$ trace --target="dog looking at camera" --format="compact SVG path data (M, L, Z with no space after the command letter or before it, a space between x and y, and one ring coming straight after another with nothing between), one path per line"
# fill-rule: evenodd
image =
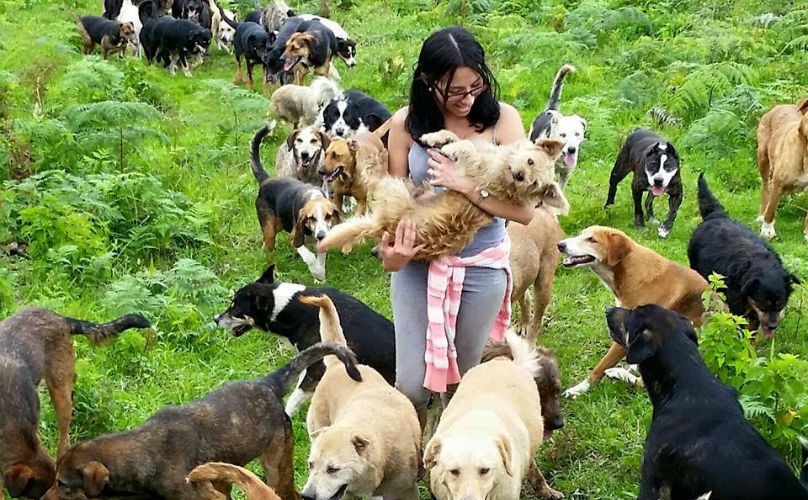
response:
M379 201L373 205L371 214L355 217L337 226L319 243L318 248L325 250L340 247L348 253L355 243L369 237L378 243L385 231L394 235L397 224L403 219L414 220L417 232L416 244L425 246L414 256L414 260L431 260L456 253L467 245L480 228L491 221L492 217L474 204L463 194L449 190L436 194L427 193L414 200L406 180L389 176L380 179L374 188L373 199ZM559 213L565 213L569 206L553 177L552 164L560 154L563 143L554 139L540 139L535 143L525 140L503 146L460 140L454 133L445 130L421 136L421 143L437 148L446 156L455 159L458 168L494 197L520 204L542 204Z
M328 147L330 143L328 135L313 125L295 129L277 149L275 161L275 172L278 177L288 176L317 187L321 187L324 183L319 171L322 167L324 152Z
M325 158L318 173L322 175L324 180L331 184L332 201L342 211L345 195L353 197L357 203L355 214L362 215L366 212L368 196L379 179L387 174L388 168L388 153L383 144L379 134L375 132L361 132L348 140L338 137L332 139L325 153Z
M560 158L556 161L555 168L556 173L559 177L559 184L563 191L572 173L576 167L581 144L585 139L587 123L585 119L577 115L566 116L560 113L559 105L564 79L567 74L575 71L575 67L566 63L559 70L554 80L551 92L551 96L543 112L534 119L529 135L530 140L534 141L541 137L548 138L556 138L565 142Z
M322 109L333 99L339 96L342 92L337 83L328 78L322 77L315 77L309 86L291 84L283 85L273 92L271 102L275 115L297 128L314 125Z

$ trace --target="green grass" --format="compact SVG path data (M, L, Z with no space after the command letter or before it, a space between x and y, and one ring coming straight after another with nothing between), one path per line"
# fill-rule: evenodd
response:
M190 401L229 381L261 376L294 354L276 338L254 332L237 340L214 328L211 317L226 307L233 290L257 278L267 263L254 213L255 182L249 169L247 143L254 130L268 118L266 98L232 87L233 59L215 49L190 80L130 58L106 62L80 55L78 34L68 12L96 13L98 1L0 0L0 180L7 180L0 194L0 247L19 240L31 243L31 259L0 256L0 313L6 315L27 304L41 304L68 315L101 321L130 308L143 310L157 325L151 332L128 332L101 349L77 339L78 375L72 431L74 442L134 426L165 405ZM673 260L686 264L686 243L699 219L694 195L697 172L705 171L712 189L733 216L754 228L760 189L754 158L756 120L775 103L792 102L808 94L808 52L788 43L808 34L808 12L796 2L777 0L725 2L667 1L636 4L619 0L488 0L410 1L334 0L330 12L359 42L359 64L351 72L338 63L344 87L362 89L395 109L405 104L412 70L422 40L436 28L460 21L479 37L502 87L502 98L519 108L526 127L544 106L554 74L567 61L579 69L567 78L561 111L583 115L589 124L578 167L567 189L572 213L559 221L568 235L594 223L614 226ZM651 412L645 392L606 380L575 401L562 401L566 427L541 448L540 463L552 486L574 499L636 498L643 444ZM611 164L626 134L639 125L655 128L679 147L683 162L684 202L670 238L658 240L655 227L633 229L629 181L619 187L616 205L603 211ZM581 380L609 347L603 311L614 299L591 271L558 269L542 342L558 353L565 388ZM367 244L347 256L329 255L327 284L352 293L390 318L389 277L369 255ZM131 101L149 104L161 114L149 122L142 113L124 124L127 135L123 166L115 137L95 139L84 129L70 129L69 105L103 101ZM805 194L786 197L778 212L775 246L789 269L808 281L802 225L808 204ZM796 291L774 340L761 342L759 352L808 354L804 317L805 286ZM312 285L314 281L282 235L275 256L280 279ZM303 485L308 444L303 411L294 420L296 436L296 483ZM17 184L17 179L54 169L77 175L78 183ZM47 400L42 406L42 431L49 448L55 447L55 421ZM124 179L120 170L152 179L113 195L105 194ZM788 15L769 29L759 27L752 18L767 11ZM267 166L289 128L280 127L262 153ZM675 119L676 125L658 125L649 110L656 105ZM302 12L316 11L314 1L289 3ZM20 211L39 205L49 207L40 214ZM102 200L101 209L86 206L89 198ZM95 174L99 184L80 182Z

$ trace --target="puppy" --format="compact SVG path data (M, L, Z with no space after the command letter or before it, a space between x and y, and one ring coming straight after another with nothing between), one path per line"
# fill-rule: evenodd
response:
M711 500L808 499L807 485L798 481L780 455L755 429L745 418L735 390L721 382L706 366L698 350L696 334L689 319L656 305L647 305L633 309L609 308L607 316L611 339L626 349L628 362L638 364L653 407L653 414L644 452L639 500L656 500L660 498L681 499L691 499L709 490ZM802 472L804 478L808 470L804 448Z
M784 194L791 191L805 191L808 187L808 97L792 105L777 105L762 117L757 130L757 161L762 185L759 218L763 223L760 234L765 238L775 237L774 221L778 204ZM808 215L805 216L804 235L808 241Z
M701 297L707 286L706 280L695 271L680 265L633 241L623 232L609 227L591 226L582 231L580 235L562 240L558 243L559 250L568 256L562 263L566 268L589 267L615 296L617 306L634 307L647 304L657 304L684 315L698 327L701 323L704 310ZM587 391L592 384L599 381L605 374L637 384L640 380L623 370L607 371L618 363L625 355L625 347L613 342L610 349L584 381L565 391L564 396L575 397Z
M268 33L279 31L288 18L296 15L294 11L288 6L284 0L272 0L260 13L260 23Z
M206 483L203 487L209 494L204 496L205 500L226 500L230 497L215 489L212 483L222 483L236 485L245 492L246 500L282 500L277 494L250 471L242 467L227 463L219 462L208 462L194 468L187 476L187 480L192 483Z
M337 50L337 43L333 32L318 20L302 21L296 32L292 34L286 42L283 54L284 64L283 70L294 74L294 84L302 85L305 74L312 71L315 75L328 76L331 68L331 61Z
M511 222L506 227L511 240L510 264L513 281L513 288L511 296L511 304L519 304L520 312L519 331L521 335L525 335L530 343L534 344L543 327L543 315L550 301L554 278L560 253L555 243L564 238L564 233L553 213L542 207L535 209L533 218L528 225ZM533 306L528 302L527 291L532 286Z
M238 23L236 15L232 11L224 9L220 10L215 1L211 0L211 27L212 37L216 42L219 49L226 52L231 53L235 34L235 28L223 21L222 16L223 14L236 23Z
M567 74L575 71L575 66L565 64L559 70L554 80L550 98L543 113L539 114L534 120L531 127L529 138L533 141L541 137L550 138L558 138L565 143L561 157L556 161L555 168L556 173L559 177L559 183L562 190L566 187L569 178L576 167L580 145L584 141L587 123L585 119L577 115L565 116L559 112L559 103L564 79Z
M105 60L111 54L123 55L130 40L138 40L135 36L135 28L132 22L113 21L97 16L75 16L82 40L84 53L89 54L93 52L96 44L101 45L102 56Z
M331 185L332 201L342 211L345 194L351 196L357 201L355 215L362 215L366 212L368 195L377 181L387 173L388 163L387 151L378 135L372 132L361 132L349 140L334 138L330 143L325 153L325 158L318 172Z
M124 432L101 436L74 446L59 460L56 482L42 500L131 496L185 500L197 500L210 486L189 483L185 477L195 466L209 462L226 460L240 466L260 456L268 484L284 499L299 499L293 480L293 434L290 420L283 411L281 399L289 384L299 376L307 366L332 353L345 365L349 379L362 380L351 353L347 348L331 343L320 343L303 351L288 364L261 379L230 383L191 403L163 408L138 427Z
M64 317L46 309L26 308L0 322L0 398L3 408L0 414L0 465L3 475L0 484L0 495L4 481L9 494L13 497L40 498L55 481L56 465L41 444L39 437L39 398L37 389L43 378L46 382L55 413L59 434L57 457L63 457L69 448L69 430L72 413L73 389L76 376L72 335L85 335L93 344L101 344L130 328L150 328L150 322L138 314L122 316L108 323L100 324Z
M326 371L315 392L307 416L307 427L311 440L309 459L309 476L302 492L303 498L312 499L366 498L379 497L416 500L420 497L416 483L421 434L418 419L412 403L400 392L386 383L385 379L369 365L358 365L362 378L361 384L352 381L332 357L325 357ZM301 298L305 304L320 306L320 330L322 339L345 346L345 340L335 307L327 296Z
M357 133L366 130L375 131L391 118L391 113L381 102L357 90L348 90L341 97L331 100L322 111L322 128L332 137L350 138Z
M273 92L271 102L275 115L297 128L314 125L322 109L333 99L340 95L341 91L336 83L325 77L316 77L309 86L302 86L291 84L283 85Z
M326 252L318 252L316 256L305 246L306 237L312 237L318 242L324 239L333 225L339 222L340 213L336 206L328 199L320 189L291 177L270 178L261 164L259 150L262 139L268 132L268 127L264 126L257 132L252 141L251 152L251 168L260 188L256 201L256 208L263 235L264 245L268 252L274 253L277 232L286 231L290 233L290 242L307 265L314 278L321 281L325 279L325 270Z
M398 222L403 219L414 220L417 232L416 244L425 246L413 257L417 260L429 260L456 253L466 246L480 228L492 220L491 216L479 208L461 193L447 190L415 200L411 197L407 184L403 179L387 176L380 179L374 188L374 199L381 201L373 205L371 214L356 216L334 228L317 246L324 250L339 247L345 252L349 252L357 241L369 238L379 242L383 233L394 234ZM420 141L429 146L439 148L443 154L456 160L458 168L479 186L498 199L506 200L519 204L542 203L561 213L568 209L568 203L553 178L552 164L560 153L562 142L551 139L541 139L535 144L526 140L503 146L460 140L452 133L446 130L422 136Z
M274 41L261 26L253 22L248 22L237 23L225 14L220 5L218 7L222 20L228 25L235 30L234 37L234 54L237 66L233 84L238 85L242 84L242 57L247 67L247 85L250 90L254 90L253 67L257 64L261 64L264 69L263 87L265 92L269 76L265 61L266 55Z
M711 193L704 177L701 173L698 180L698 203L703 222L695 229L688 246L689 265L706 279L714 272L724 276L726 302L732 314L746 317L751 329L760 329L767 337L772 335L778 325L792 291L792 285L800 282L796 277L784 269L779 255L764 241L740 222L730 219L717 199Z
M328 136L314 126L308 126L294 130L278 148L275 160L277 176L284 176L293 177L301 181L317 187L322 186L324 182L320 173L324 154L330 143Z
M534 379L538 374L535 355L531 356L529 348L510 353L514 359L507 355L490 360L471 369L465 374L452 398L443 412L435 433L424 448L424 465L430 472L431 491L438 500L464 499L511 500L519 498L523 479L527 478L538 496L547 499L561 499L564 495L548 486L534 461L544 436L541 401Z
M318 20L333 32L337 41L337 54L343 61L348 68L353 68L356 64L356 43L348 34L340 24L330 19L310 14L301 14L298 16L306 20Z
M682 200L683 193L681 180L679 155L673 145L652 132L641 128L636 128L629 136L618 155L610 176L609 190L604 209L614 203L618 183L624 179L628 174L633 172L632 189L634 205L634 222L636 227L644 227L642 204L642 193L648 191L645 203L646 214L649 221L654 221L653 206L654 197L662 196L667 190L669 201L669 208L666 218L657 231L660 238L665 238L670 233Z

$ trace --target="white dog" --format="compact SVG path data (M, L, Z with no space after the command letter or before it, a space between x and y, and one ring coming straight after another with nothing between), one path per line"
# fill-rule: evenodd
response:
M338 84L327 77L315 77L309 86L289 84L281 86L272 94L271 101L275 115L295 127L299 128L314 125L322 109L330 102L342 94Z
M538 115L531 126L530 138L533 142L538 137L557 138L565 142L561 157L556 162L556 173L559 177L559 184L563 191L573 171L577 165L578 154L581 144L585 139L585 134L587 123L585 119L577 115L565 116L559 112L559 103L565 75L576 70L573 66L565 64L559 70L554 80L550 98L544 112Z
M212 38L216 43L220 50L232 53L232 49L235 33L235 29L227 23L223 21L221 13L215 1L209 0L211 9L211 28ZM237 15L230 10L224 9L224 14L230 19L237 23Z

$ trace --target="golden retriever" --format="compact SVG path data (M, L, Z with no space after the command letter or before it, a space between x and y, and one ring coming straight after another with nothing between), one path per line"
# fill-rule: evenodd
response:
M416 242L425 246L415 255L414 260L429 260L456 253L468 244L480 228L489 223L493 218L474 204L463 194L450 190L413 199L407 180L393 177L386 177L379 180L374 188L373 199L377 200L370 215L358 216L334 227L327 237L320 242L319 247L324 250L339 247L347 254L355 242L372 237L377 243L385 231L394 235L397 224L403 219L413 220L417 229ZM564 214L570 206L554 179L553 165L564 144L556 139L538 139L535 143L525 140L502 146L461 140L451 132L443 130L420 137L423 143L441 150L444 155L455 159L458 167L470 178L496 198L519 204L541 204Z
M188 474L187 479L190 483L207 483L198 489L201 493L202 500L226 500L230 497L215 488L213 483L239 486L244 492L247 500L281 500L274 490L261 481L254 473L240 466L222 462L209 462L196 467Z
M361 383L355 383L331 356L324 359L326 371L314 392L307 417L307 425L311 440L309 459L309 476L302 492L304 498L320 500L362 497L383 496L400 500L417 500L419 495L416 483L421 434L419 423L413 405L404 395L388 384L377 371L366 365L358 365L362 378ZM320 339L327 339L341 345L346 345L336 308L327 296L299 298L303 304L320 306Z
M432 492L438 500L472 499L477 500L519 500L523 477L527 478L537 494L544 499L561 499L564 495L548 486L535 462L535 456L543 440L544 430L540 397L534 378L538 376L539 366L534 349L514 349L511 353L513 360L508 357L500 357L476 366L466 373L441 417L435 433L424 448L424 463L429 472Z
M632 308L642 305L656 304L684 315L698 327L701 323L704 310L701 297L707 286L706 280L695 271L665 258L652 250L633 241L623 232L612 228L600 226L587 227L577 236L565 239L558 243L559 250L569 256L562 261L565 268L590 267L615 296L617 307ZM585 380L564 392L565 396L575 397L587 391L592 383L599 381L605 374L637 384L640 379L624 370L610 370L626 355L626 349L613 341L610 349Z
M808 190L808 97L792 105L777 105L762 117L757 130L757 160L762 186L759 219L762 223L760 235L766 238L775 237L774 219L778 204L782 196L787 192ZM808 215L806 215L804 226L804 236L808 241Z
M380 137L376 132L365 132L358 133L350 139L334 137L326 150L324 159L319 172L331 186L331 201L342 211L345 195L353 197L357 203L355 215L363 215L367 210L367 199L372 187L382 176L386 175L388 166L388 156Z

